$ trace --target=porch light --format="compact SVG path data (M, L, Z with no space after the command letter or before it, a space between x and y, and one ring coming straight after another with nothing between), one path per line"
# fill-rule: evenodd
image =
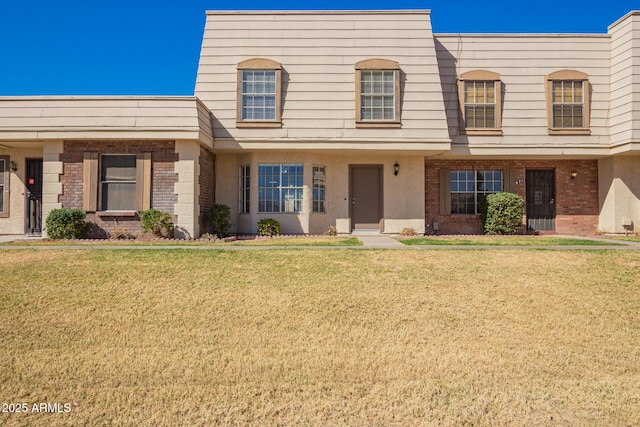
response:
M578 174L577 171L571 171L570 175L571 179L572 179L576 178Z
M396 176L398 175L400 166L399 165L397 162L395 162L394 167L394 175Z
M15 161L11 161L10 163L10 167L13 172L16 172L17 170L17 165Z

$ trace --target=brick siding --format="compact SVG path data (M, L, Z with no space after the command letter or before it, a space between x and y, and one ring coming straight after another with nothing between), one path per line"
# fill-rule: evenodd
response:
M425 221L429 226L426 233L432 233L431 223L438 220L440 227L438 234L482 234L483 228L478 215L441 215L440 204L440 170L512 170L516 173L511 178L522 181L515 185L515 193L526 199L526 171L536 169L551 169L555 171L555 184L556 234L589 235L597 233L599 209L597 160L574 160L558 161L524 160L425 160ZM577 171L577 177L571 178L571 171Z
M101 154L136 154L148 152L152 153L151 207L173 215L177 197L174 191L174 185L177 180L177 175L175 171L175 163L178 157L175 151L175 143L171 141L137 141L64 141L64 150L60 157L63 167L63 172L59 179L62 184L62 193L60 197L60 203L65 207L83 209L83 152L97 152ZM137 236L141 235L140 220L138 216L104 216L97 213L88 213L86 236L96 238L105 238L116 231L124 231Z

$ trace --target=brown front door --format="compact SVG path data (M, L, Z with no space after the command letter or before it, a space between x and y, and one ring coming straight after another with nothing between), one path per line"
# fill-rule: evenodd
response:
M371 229L380 230L380 222L382 218L382 165L350 165L350 209L351 225L353 230Z
M555 171L551 170L526 170L526 204L527 226L529 230L542 231L551 231L555 230Z

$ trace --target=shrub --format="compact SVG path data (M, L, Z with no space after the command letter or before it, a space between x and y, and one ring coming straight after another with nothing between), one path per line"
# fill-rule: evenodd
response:
M46 229L48 237L54 239L72 239L81 238L85 227L86 213L79 209L65 208L58 209L53 209L46 218Z
M220 238L223 238L229 236L229 231L232 224L230 223L231 211L229 206L222 204L216 204L212 209L211 207L209 218L211 233L214 234Z
M516 234L518 230L522 225L523 215L525 203L522 197L512 193L502 192L491 194L486 197L486 219L484 223L485 234Z
M405 227L401 230L400 234L403 236L413 236L417 235L417 231L412 227Z
M324 235L329 236L336 236L337 234L337 228L334 226L329 226L327 230L324 233Z
M163 237L172 237L173 235L174 225L171 216L167 213L154 209L150 209L140 213L141 221L141 226L144 233L151 232L154 236Z
M136 238L136 236L130 232L125 228L120 227L109 233L109 239L122 240L132 240Z
M272 237L280 234L280 223L276 220L269 218L263 218L257 222L258 228L258 234L261 236L267 236Z

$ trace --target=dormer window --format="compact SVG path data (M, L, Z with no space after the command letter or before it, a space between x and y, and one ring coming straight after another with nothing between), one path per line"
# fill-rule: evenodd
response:
M458 88L460 108L460 128L462 133L469 135L501 135L501 82L499 74L484 70L476 70L460 74L458 81Z
M588 75L579 71L569 70L563 70L547 75L545 79L547 104L547 112L549 128L549 134L590 134L589 87Z
M355 65L356 75L356 127L400 127L400 71L398 62L382 59L371 59L359 62Z
M245 61L238 64L238 92L237 127L281 127L281 76L282 68L280 63L267 59L258 58Z

